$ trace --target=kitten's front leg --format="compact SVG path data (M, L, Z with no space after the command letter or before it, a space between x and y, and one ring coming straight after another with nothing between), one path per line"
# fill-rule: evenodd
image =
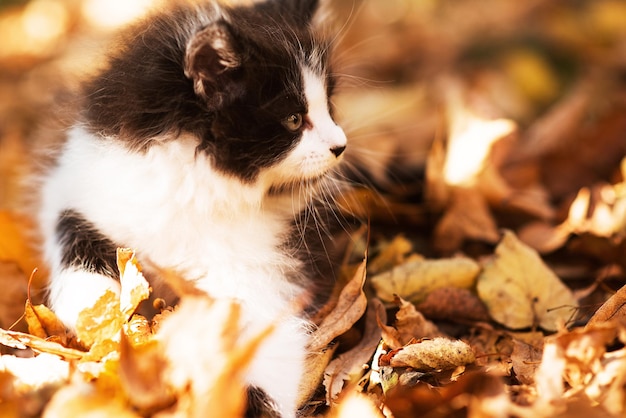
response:
M74 329L80 312L87 308L93 307L99 298L109 289L119 295L120 287L119 282L110 277L77 268L72 268L62 270L53 274L49 284L48 293L48 302L51 308L59 319L70 329Z
M101 296L108 290L119 294L120 286L117 279L116 254L117 246L76 210L65 210L59 215L53 236L46 238L46 253L52 264L51 275L48 291L48 300L51 308L65 325L74 329L79 314L83 309L92 307Z

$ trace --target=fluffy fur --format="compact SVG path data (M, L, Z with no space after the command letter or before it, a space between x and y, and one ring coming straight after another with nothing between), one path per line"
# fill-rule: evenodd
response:
M246 378L252 393L265 393L281 417L295 416L298 385L302 374L309 324L298 306L314 288L298 244L294 222L310 204L338 162L346 145L346 136L332 119L329 98L334 84L328 68L329 45L317 36L311 22L318 6L316 0L269 0L246 6L220 6L214 3L178 6L150 18L127 33L104 70L85 84L83 114L70 130L53 167L47 173L42 185L39 221L44 239L44 253L52 269L48 301L61 319L71 327L82 309L91 305L106 289L120 290L115 271L115 247L133 247L140 258L174 270L214 297L239 299L248 336L276 322L276 330L261 349Z

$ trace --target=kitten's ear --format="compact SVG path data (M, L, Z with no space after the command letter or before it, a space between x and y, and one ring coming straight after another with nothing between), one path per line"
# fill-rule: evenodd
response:
M284 2L292 4L298 17L304 22L308 23L312 23L320 4L320 0L282 0Z
M187 44L185 60L185 75L194 82L194 89L196 94L204 98L210 105L219 106L223 100L223 95L219 93L225 85L225 79L231 71L241 66L241 57L236 48L235 42L227 24L223 22L215 22L197 32Z
M330 0L281 0L284 5L292 10L297 20L300 24L309 25L313 27L323 27L328 23L328 19L332 16Z

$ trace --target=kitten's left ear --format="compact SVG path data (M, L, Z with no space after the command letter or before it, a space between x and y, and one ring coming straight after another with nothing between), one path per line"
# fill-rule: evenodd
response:
M312 23L314 17L319 7L320 0L283 0L283 3L290 5L295 9L294 11L297 17L306 23Z
M218 107L223 103L229 82L230 73L241 66L241 57L227 23L222 21L213 23L197 32L188 43L185 58L185 75L194 82L194 89L197 95L203 98L210 107Z

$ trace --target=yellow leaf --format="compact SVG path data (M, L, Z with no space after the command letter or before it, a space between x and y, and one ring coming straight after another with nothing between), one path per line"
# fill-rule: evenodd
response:
M0 261L13 262L17 264L24 274L29 275L35 268L42 267L37 259L33 248L26 239L26 232L30 230L31 226L29 220L12 212L6 211L0 211ZM42 278L45 274L40 272Z
M44 305L32 305L31 301L27 300L25 308L24 317L27 323L29 332L31 334L45 339L54 336L59 338L61 343L65 344L67 340L67 332L64 325L49 308Z
M555 331L560 320L564 322L570 320L578 305L572 293L544 263L535 250L522 243L511 231L505 231L503 238L496 249L494 258L486 262L483 271L478 279L477 288L479 296L487 307L493 319L512 329L526 328L539 325L543 329Z
M97 418L113 417L120 418L141 418L123 400L104 391L100 390L96 390L97 386L92 384L82 383L76 383L65 387L57 392L47 406L42 415L43 418L61 418L74 417Z
M19 349L25 349L27 346L36 352L54 354L66 359L81 359L86 353L75 349L67 348L56 342L50 341L28 334L15 331L11 331L0 328L0 344Z
M474 362L475 358L474 354L470 346L465 342L458 340L450 340L446 338L437 338L430 340L426 340L403 347L390 358L390 366L395 367L410 367L418 371L426 372L437 370L448 370Z
M422 300L431 292L436 289L446 287L469 288L473 286L480 271L479 265L470 258L461 257L447 259L429 260L416 260L396 267L390 271L374 276L371 282L379 298L389 302L394 301L394 295L398 295L404 299L414 302L418 302Z
M114 340L119 341L120 332L124 323L124 318L120 310L120 306L119 297L113 292L109 290L100 297L93 307L87 308L80 312L77 320L76 327L77 336L81 342L90 347L97 343L107 340Z
M120 248L117 252L118 267L120 272L120 282L121 286L120 297L120 308L125 320L128 320L135 311L140 303L148 298L150 294L150 288L149 284L142 274L140 265L135 257L134 251Z

